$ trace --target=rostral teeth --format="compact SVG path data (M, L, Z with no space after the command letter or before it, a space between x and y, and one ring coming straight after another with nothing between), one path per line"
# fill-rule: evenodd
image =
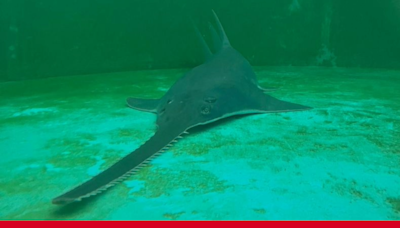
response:
M163 148L141 163L121 176L112 181L105 185L85 195L78 197L77 198L72 200L73 201L78 202L76 201L81 201L82 199L90 197L101 193L109 188L110 188L123 181L135 173L148 164L151 160L160 155L168 149L173 146L173 144L177 142L178 140L176 139L180 139L184 136L180 135L173 140L169 143ZM182 134L188 134L187 132L183 132Z

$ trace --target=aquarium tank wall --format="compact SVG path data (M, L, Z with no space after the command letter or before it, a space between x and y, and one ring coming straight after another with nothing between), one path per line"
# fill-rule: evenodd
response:
M190 20L199 25L201 31L206 31L212 8L217 12L233 45L237 49L255 66L317 66L383 68L400 68L400 0L325 0L270 0L266 1L256 0L237 1L221 0L186 0L106 1L44 0L38 1L16 0L0 0L0 7L0 59L0 77L1 81L111 72L150 69L189 68L198 65L202 60L200 49ZM205 38L209 40L209 34L204 34Z

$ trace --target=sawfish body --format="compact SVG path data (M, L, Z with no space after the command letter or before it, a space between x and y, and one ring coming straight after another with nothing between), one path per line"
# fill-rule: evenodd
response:
M157 130L151 138L137 149L129 154L107 169L86 182L53 199L53 204L65 204L78 201L97 194L122 181L127 178L158 155L165 151L186 134L188 130L194 127L207 124L234 115L280 112L298 111L310 109L310 107L279 100L265 93L268 89L261 88L258 84L255 73L247 60L237 51L231 45L215 13L213 12L216 20L217 30L210 24L210 29L214 44L215 53L212 53L196 28L196 32L202 45L206 60L203 64L194 68L178 80L162 98L156 99L127 98L127 103L129 107L142 111L151 112L157 115Z

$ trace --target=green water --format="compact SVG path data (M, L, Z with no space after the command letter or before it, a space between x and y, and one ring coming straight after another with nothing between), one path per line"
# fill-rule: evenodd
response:
M377 1L309 0L184 1L180 0L117 1L45 1L0 0L0 62L0 219L9 220L295 220L400 220L400 77L400 2L396 0ZM217 13L233 46L253 65L261 86L281 88L270 95L283 100L310 106L315 109L300 112L253 115L221 121L191 133L136 174L102 194L77 204L57 206L50 203L53 198L99 173L141 145L154 134L156 115L127 108L125 102L126 97L159 98L189 69L202 63L201 49L190 22L191 17L209 43L208 21L212 21L212 8Z

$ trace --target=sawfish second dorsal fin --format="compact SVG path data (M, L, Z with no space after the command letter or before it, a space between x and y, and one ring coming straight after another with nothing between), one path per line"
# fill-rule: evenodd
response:
M217 27L219 34L220 38L222 39L221 44L221 46L222 50L224 48L231 47L229 40L227 37L225 32L219 19L214 10L212 10L213 14L215 18L216 24L217 22Z
M205 41L198 28L194 23L192 20L192 24L199 41L202 47L203 54L206 60L206 61L211 58L213 54L212 53L210 49Z
M211 34L213 42L213 49L214 53L219 51L225 48L231 47L229 39L228 39L220 21L214 10L212 10L215 20L217 27L217 31L214 27L210 22L209 27ZM211 58L213 54L210 49L203 37L198 28L192 20L191 20L194 30L202 48L202 51L206 61Z
M221 48L222 44L221 43L221 39L218 34L214 27L211 23L209 23L209 27L211 34L213 42L213 47L215 52L217 52L222 49Z

